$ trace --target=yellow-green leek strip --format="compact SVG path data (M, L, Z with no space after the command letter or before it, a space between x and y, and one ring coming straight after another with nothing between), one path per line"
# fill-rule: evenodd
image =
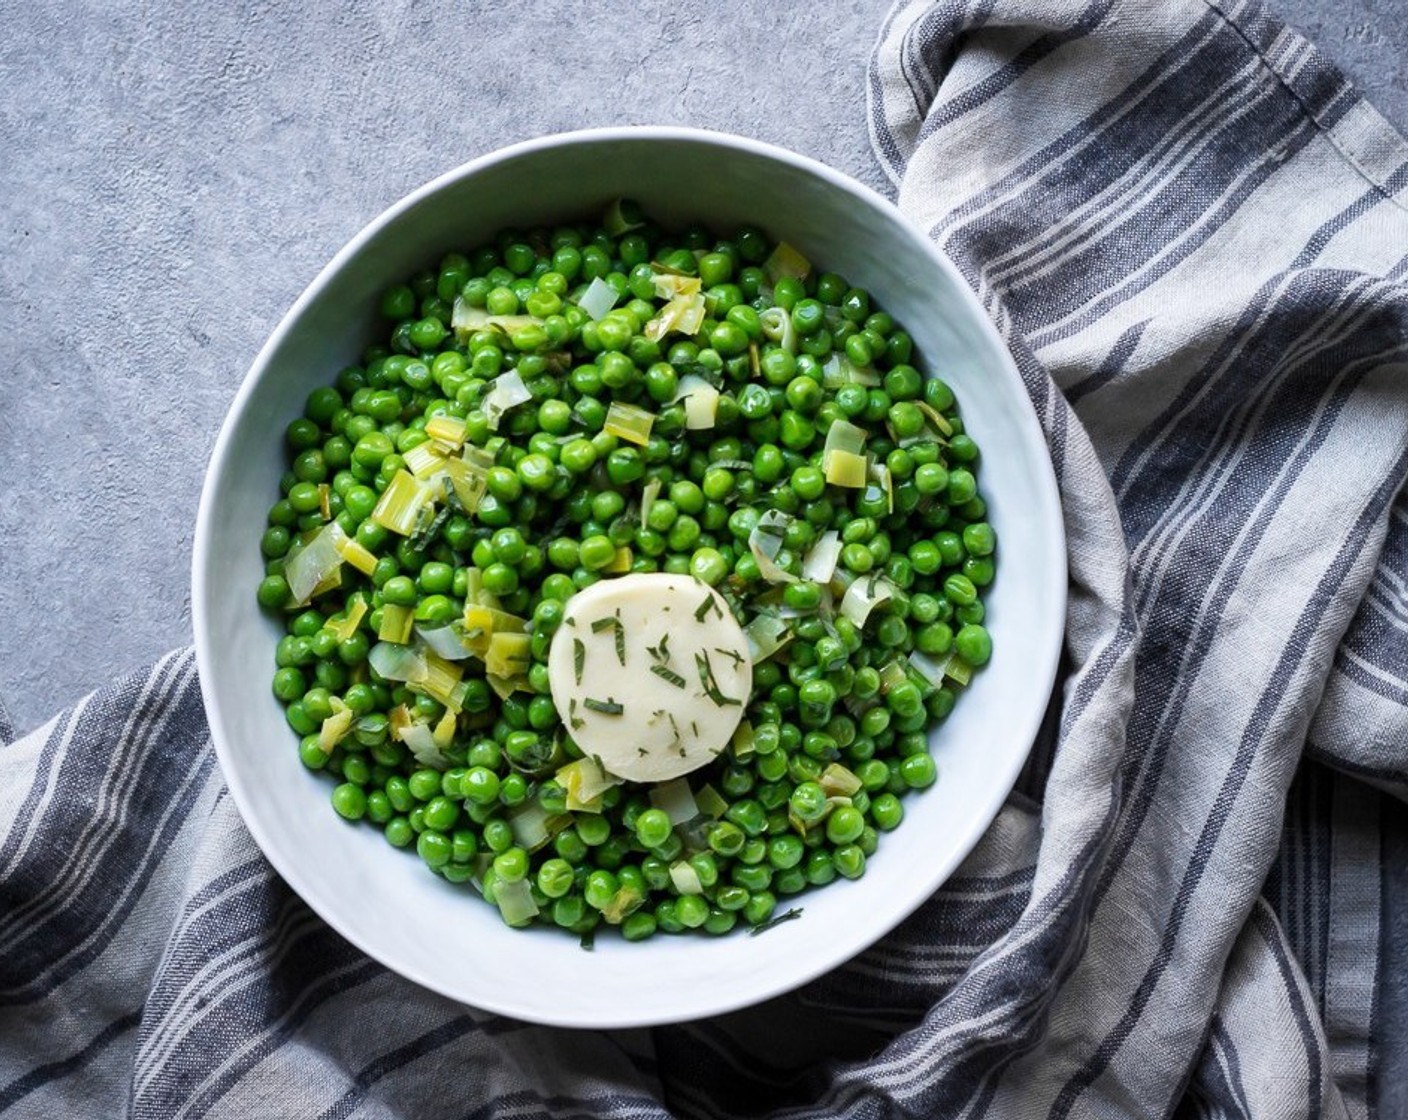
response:
M526 879L510 882L496 878L494 888L494 900L505 923L512 927L527 926L539 913L539 909L533 897L530 885Z
M377 557L354 538L344 537L337 545L340 556L344 561L364 574L370 576L374 570L377 562Z
M953 433L952 427L948 420L936 409L924 401L916 401L915 403L921 412L932 426L945 438L950 437Z
M657 478L652 478L645 485L642 491L640 513L640 526L642 530L647 529L650 510L657 499L662 488L661 481Z
M862 788L862 782L855 774L843 765L833 762L826 767L818 780L824 792L829 796L851 797Z
M413 689L438 701L448 707L453 705L457 708L455 689L463 675L463 667L457 663L449 661L428 650L423 650L422 654L426 666L424 678L410 683Z
M335 747L346 735L350 729L355 717L353 711L335 700L333 714L323 720L320 727L318 745L325 754L330 754Z
M340 586L340 570L342 559L339 544L347 539L345 533L337 522L333 521L312 533L296 551L291 551L284 564L284 574L289 586L293 604L302 605L320 592Z
M973 669L967 662L963 661L955 651L950 657L944 668L944 675L960 686L967 686L971 680Z
M601 795L609 789L621 784L621 779L608 773L594 758L584 757L559 768L555 776L556 780L567 792L566 809L573 811L598 811L601 805Z
M627 546L618 546L613 559L602 569L605 574L622 574L630 572L633 561L633 551Z
M797 342L796 331L788 311L779 307L771 307L760 313L759 320L764 336L789 353L795 354L797 350Z
M522 675L527 671L530 661L529 649L531 640L529 635L521 633L496 632L492 634L484 660L486 672L503 677L514 677Z
M710 785L705 785L695 793L695 800L700 812L717 820L728 810L728 804L718 792Z
M681 297L692 297L702 293L702 283L700 278L669 273L655 272L651 277L656 296L670 301Z
M486 673L486 680L490 687L501 700L506 699L516 691L532 692L532 688L525 677L501 677L497 675Z
M887 694L900 684L905 683L908 679L908 674L903 662L897 659L887 662L879 671L879 675L882 694Z
M784 277L805 281L811 270L811 265L807 258L787 242L780 242L763 264L763 271L769 282L774 285Z
M466 513L471 514L478 510L487 490L487 473L463 459L447 458L441 460L438 465L437 477L448 478L455 494Z
M866 461L864 457L864 448L867 435L865 430L843 419L838 418L832 422L827 431L822 453L821 464L828 483L854 488L864 487L866 479Z
M610 925L618 925L631 913L638 909L644 899L640 891L632 885L620 886L601 912L603 920Z
M824 455L823 467L826 483L849 488L864 488L867 482L867 461L865 457L843 450L836 450Z
M442 750L451 745L457 726L457 712L448 708L435 726L432 733L436 745Z
M530 315L491 315L485 309L472 307L461 297L457 298L453 307L451 325L453 330L459 334L464 335L491 328L498 328L506 332L528 325L540 325L542 320Z
M445 456L433 441L428 440L408 449L403 455L405 466L416 479L426 480L439 469L445 461Z
M739 724L731 740L731 749L733 756L736 760L742 761L754 755L754 730L749 720L745 718Z
M352 597L346 610L345 616L341 621L328 620L323 627L334 634L339 641L346 641L355 633L362 619L368 612L368 607L363 595L357 594Z
M670 866L669 872L673 884L677 892L681 895L702 895L704 888L697 872L687 861L679 860Z
M452 449L458 449L465 441L467 433L467 423L463 418L442 414L428 420L425 427L426 434L433 440L452 445Z
M614 401L609 408L603 424L604 431L626 441L645 447L649 442L651 430L656 417L654 413L636 405Z
M409 472L403 469L398 471L387 484L371 514L372 520L390 531L409 537L415 530L419 522L421 511L428 506L433 505L434 489L417 479Z
M385 604L381 609L381 616L378 637L380 641L404 645L410 638L414 621L414 611L413 607L396 604Z

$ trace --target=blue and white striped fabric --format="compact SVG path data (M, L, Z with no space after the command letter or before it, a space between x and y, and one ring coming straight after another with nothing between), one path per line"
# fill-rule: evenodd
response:
M331 934L272 873L241 826L213 764L189 652L174 654L0 752L0 1114L17 1117L933 1117L1375 1116L1380 965L1379 799L1408 792L1408 507L1395 503L1408 467L1408 148L1316 53L1251 3L1186 0L927 0L899 4L886 19L869 78L872 141L905 209L961 267L1012 346L1047 434L1066 506L1073 580L1064 688L1019 790L961 871L894 935L828 977L771 1004L716 1020L647 1032L590 1033L543 1030L453 1004L387 973Z

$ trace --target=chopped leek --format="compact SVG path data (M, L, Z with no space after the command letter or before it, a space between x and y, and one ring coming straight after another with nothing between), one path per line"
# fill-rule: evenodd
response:
M964 686L970 684L973 668L959 656L956 651L950 657L944 668L944 675L959 685Z
M607 790L621 784L621 780L608 772L592 757L584 757L562 767L556 773L556 780L567 792L567 809L575 811L596 811L591 807L600 805L600 796Z
M797 577L775 563L776 557L781 553L786 532L794 520L791 516L779 510L769 509L762 516L749 535L749 548L757 562L761 576L770 583L796 582Z
M507 819L513 834L515 844L531 853L540 849L572 823L572 818L565 814L551 814L535 800L530 800L511 811Z
M527 632L527 620L493 606L477 604L466 605L463 620L468 631L482 630L491 635L500 632L521 634Z
M824 470L826 482L838 486L857 489L864 488L867 482L867 460L863 457L847 451L833 451L826 457Z
M476 331L497 327L506 332L525 326L541 324L541 320L533 316L525 315L491 315L484 308L471 307L462 296L456 299L453 309L451 324L453 330L461 334L471 334Z
M530 663L529 647L531 638L527 634L496 631L491 636L485 659L485 671L501 677L513 677L526 673Z
M374 571L377 561L377 557L354 538L345 536L338 543L338 550L343 560L365 575L369 575Z
M351 728L355 715L353 711L335 700L333 713L322 721L319 732L318 746L326 754L330 754L336 745L344 738Z
M491 429L497 430L500 420L505 413L514 407L532 400L532 395L516 370L511 370L495 378L489 391L483 399L481 406Z
M946 438L953 434L952 426L946 418L936 409L925 401L915 401L917 406L926 419L938 432L942 436Z
M514 677L508 678L486 673L486 680L500 700L506 699L516 691L533 691L526 677Z
M382 643L404 644L409 640L414 622L414 607L397 604L386 604L381 608L382 612L378 637Z
M731 751L735 759L741 761L745 760L754 754L755 731L747 718L740 721L731 741Z
M353 636L368 611L368 607L364 596L359 593L352 598L343 619L339 621L328 620L324 628L332 632L339 641L345 641Z
M382 641L371 647L368 656L368 663L384 680L418 684L426 678L428 670L425 656L414 647Z
M685 860L679 860L672 864L669 869L670 878L677 892L681 895L702 895L704 890L703 885L695 868Z
M834 575L842 548L842 543L839 533L834 530L828 530L822 534L803 559L801 577L825 586L830 583Z
M399 737L420 765L434 770L443 771L449 767L449 761L436 743L434 733L429 723L422 721L414 721L401 728Z
M620 886L601 912L603 920L609 925L618 925L631 913L638 909L645 899L639 889L631 885Z
M882 576L855 578L847 589L840 605L840 613L859 627L863 627L875 607L890 600L893 596L894 586Z
M807 258L786 242L780 242L763 264L764 273L770 283L774 285L784 277L805 281L811 270L811 266Z
M489 469L496 465L497 459L496 455L493 451L467 443L463 449L461 457L468 466L482 473L487 473Z
M422 511L433 504L435 489L414 477L411 473L403 469L398 471L387 484L371 514L371 520L389 530L408 537L414 533L419 523Z
M487 476L484 471L462 459L446 458L439 461L437 471L429 480L432 484L439 483L443 489L444 481L449 481L451 491L467 515L477 511L487 490Z
M598 321L615 306L620 297L614 287L598 276L594 278L578 300L578 305L593 321Z
M423 653L425 672L421 680L409 682L415 690L457 710L463 691L456 691L463 674L463 666L447 660L427 649Z
M621 439L643 446L648 445L652 427L656 417L654 413L635 405L614 401L609 407L602 430Z
M859 488L865 485L867 474L867 463L863 453L867 433L863 429L840 418L833 421L827 432L822 454L821 465L828 483L853 488Z
M640 514L640 526L642 530L648 529L648 519L651 507L658 498L662 485L659 478L651 478L645 485L642 491Z
M759 320L764 336L787 352L795 354L797 350L796 332L789 313L785 309L778 307L771 307L760 313Z
M456 711L447 708L442 716L433 729L433 737L437 746L443 750L451 745L458 723Z
M657 295L669 300L653 319L646 323L643 332L647 338L658 342L671 332L694 335L701 329L706 313L706 304L698 277L686 277L656 272L652 277Z
M614 558L601 570L606 574L623 574L630 571L633 561L633 552L628 546L618 546Z
M863 784L855 774L843 765L833 762L826 767L818 780L823 790L829 796L839 796L849 798L861 789Z
M834 351L822 365L822 383L825 388L834 390L848 384L858 384L868 387L876 387L882 385L882 379L876 371L869 367L856 366L842 352Z
M445 455L432 440L415 445L403 454L406 467L416 479L425 480L435 473L445 461Z
M441 413L427 421L424 431L432 440L449 445L451 450L457 450L464 444L468 429L467 423L463 418Z
M909 679L904 663L896 659L888 662L879 670L881 693L886 695L899 685L904 683Z
M755 665L765 661L792 640L793 634L786 620L774 614L758 614L744 630L752 659Z
M652 281L656 295L660 298L669 300L693 296L702 293L702 283L699 278L669 273L655 272L652 276Z
M704 430L715 426L720 392L702 377L695 374L687 374L679 380L678 386L670 404L683 400L685 406L686 426L687 430Z
M887 466L882 463L873 461L869 463L867 473L869 482L877 486L883 490L887 504L887 513L894 513L894 500L892 476Z
M685 778L677 778L671 781L650 787L649 796L652 805L666 813L672 825L678 825L694 818L700 811L688 782Z
M299 551L291 553L284 566L284 575L289 585L291 601L297 605L305 603L332 577L337 574L342 562L339 543L346 540L346 534L335 520L317 530Z
M712 786L706 784L694 795L699 811L707 816L717 820L728 810L728 803Z
M480 654L477 644L469 637L462 620L454 620L448 624L432 628L428 628L417 625L414 631L428 649L444 659L453 661L466 659ZM383 618L388 607L383 607Z
M924 682L932 688L937 688L942 685L945 672L945 665L916 650L909 655L909 663L911 667Z
M505 923L512 927L526 926L540 913L539 909L533 898L531 887L526 879L509 882L497 877L494 886L494 900Z

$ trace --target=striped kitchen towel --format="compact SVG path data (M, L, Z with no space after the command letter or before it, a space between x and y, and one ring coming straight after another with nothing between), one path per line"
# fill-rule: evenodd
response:
M1408 510L1396 499L1408 467L1408 147L1308 45L1252 3L1182 0L930 0L900 3L886 19L868 80L873 143L906 211L955 260L1010 343L1044 427L1065 501L1072 582L1065 677L1048 726L1016 793L960 872L890 937L822 980L749 1012L653 1031L590 1033L537 1028L452 1003L387 973L330 932L273 874L242 827L213 763L189 651L98 694L0 754L0 1115L19 1117L970 1117L1370 1117L1386 1099L1377 1044L1384 962L1378 816L1387 794L1408 792Z

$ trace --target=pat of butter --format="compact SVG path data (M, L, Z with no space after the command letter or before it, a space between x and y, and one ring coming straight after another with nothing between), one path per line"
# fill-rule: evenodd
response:
M593 583L567 601L564 621L553 637L548 662L550 688L555 707L577 745L613 775L635 782L661 782L692 771L711 761L729 744L751 695L752 665L746 636L719 594L691 576L659 573L634 573Z

